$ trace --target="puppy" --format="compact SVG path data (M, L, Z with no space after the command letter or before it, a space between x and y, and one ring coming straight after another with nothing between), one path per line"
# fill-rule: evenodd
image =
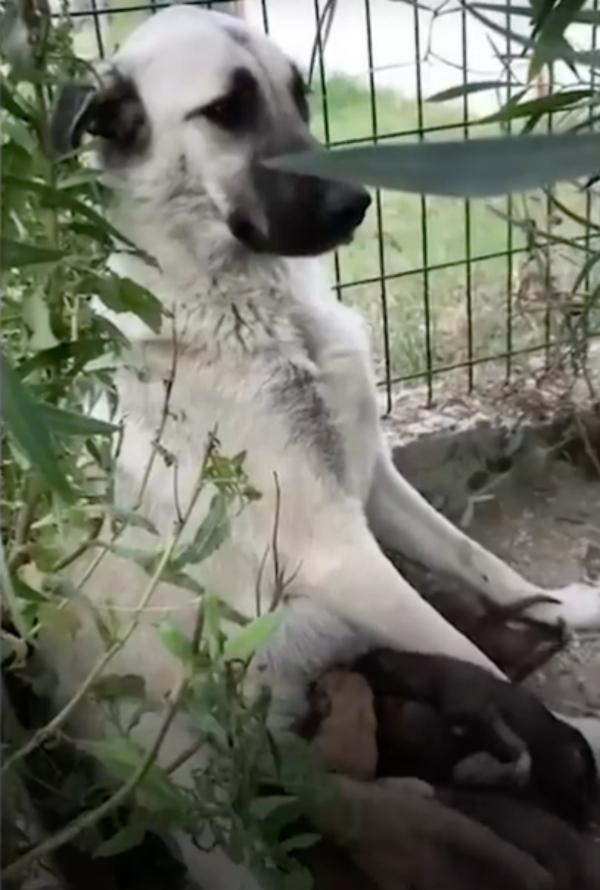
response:
M554 877L556 890L596 890L600 885L600 847L592 841L578 834L560 819L530 803L495 794L485 794L454 788L438 788L435 793L436 799L493 830L498 836L530 855Z
M377 775L381 777L388 776L415 776L433 784L445 783L451 780L454 767L471 752L470 741L464 733L458 732L431 707L420 702L404 700L394 696L375 696L374 703L377 725Z
M415 792L413 782L408 789L402 780L367 783L339 777L337 781L342 805L317 815L317 824L346 846L353 859L375 882L381 890L507 890L557 890L550 874L530 856L498 837L487 828L427 797Z
M597 796L597 770L591 749L579 731L557 719L527 690L498 679L473 665L447 657L395 652L387 648L373 651L358 660L354 668L365 677L376 695L398 695L431 705L446 721L463 727L475 750L485 750L501 760L522 760L524 750L531 759L530 785L544 804L579 828L586 823Z
M309 691L310 712L300 731L301 736L311 740L313 748L328 769L354 778L366 780L374 778L377 764L376 722L373 701L373 695L365 679L358 674L341 670L326 671Z

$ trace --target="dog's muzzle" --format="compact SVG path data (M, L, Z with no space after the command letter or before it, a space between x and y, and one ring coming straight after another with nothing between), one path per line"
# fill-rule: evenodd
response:
M370 195L364 188L308 176L270 169L258 164L253 175L255 200L260 206L238 207L231 215L228 221L231 232L240 242L253 251L285 256L308 256L321 254L349 241L364 218L371 201Z

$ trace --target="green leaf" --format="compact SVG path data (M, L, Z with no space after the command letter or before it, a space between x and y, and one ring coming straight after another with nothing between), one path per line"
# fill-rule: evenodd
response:
M117 779L124 782L131 778L133 772L138 769L146 753L144 749L131 739L122 736L93 741L78 741L78 745L100 761L103 766ZM181 799L178 788L157 765L151 765L136 789L135 796L138 804L151 812L158 812L178 806Z
M117 544L112 544L109 549L118 556L132 561L135 563L147 573L152 573L161 557L161 553L152 553L146 550L136 548L132 548Z
M70 210L76 218L85 218L96 227L99 232L109 236L134 249L136 245L123 235L99 212L74 196L66 189L53 187L39 180L8 175L3 178L4 183L13 188L17 188L39 195L45 206Z
M4 269L11 268L18 268L33 264L50 263L55 262L60 259L65 255L64 251L56 250L40 245L18 242L5 238L0 238L0 260Z
M441 142L407 145L386 145L315 151L285 156L265 162L265 166L333 179L410 192L458 197L479 197L500 195L547 186L557 181L593 175L600 167L600 134L543 135L477 139L461 142Z
M106 342L98 338L83 338L79 340L61 343L50 349L40 351L36 355L21 362L16 369L21 380L34 370L41 368L52 367L57 371L64 362L72 360L74 364L70 372L74 374L84 367L87 363L103 354L106 347Z
M161 553L150 552L146 550L126 547L118 544L114 544L109 547L112 552L121 557L135 562L146 574L150 575L154 572L161 557ZM160 576L160 580L192 591L198 595L204 595L204 588L194 579L167 562Z
M205 588L197 581L187 573L179 570L168 563L165 567L161 575L161 581L169 583L173 585L193 592L199 596L205 595Z
M155 525L148 519L144 516L138 513L118 507L112 507L110 511L115 520L130 526L142 528L155 536L159 534Z
M30 124L33 119L32 113L28 110L8 87L5 82L0 82L0 107L12 115Z
M192 707L186 710L186 715L193 723L195 729L200 731L206 738L209 742L227 752L229 746L229 742L226 729L222 726L214 715L206 711L202 711L197 707Z
M205 599L203 605L203 627L202 636L203 640L207 642L210 656L213 658L217 658L221 650L223 634L221 629L222 613L222 606L220 600L214 595L210 594Z
M484 15L474 6L470 6L469 10L473 16L490 30L502 36L508 43L525 48L530 48L531 44L531 38L523 36L502 26L496 21Z
M533 4L529 6L514 5L509 3L505 4L490 2L477 2L469 5L469 9L496 12L505 15L518 16L535 19L537 15ZM581 10L574 11L571 17L572 22L596 25L600 25L600 11L594 10Z
M119 699L136 700L145 699L146 695L145 681L142 676L134 674L107 674L102 676L93 684L92 691L96 697L104 699Z
M175 557L173 563L178 569L188 564L197 564L205 560L217 550L227 538L229 531L229 522L227 508L227 498L220 492L213 496L207 514L197 530L191 543L184 546Z
M277 811L291 807L295 808L294 811L297 814L298 801L296 796L292 795L271 795L253 799L249 806L249 811L252 816L260 820L266 819L272 816Z
M38 403L38 407L49 429L53 432L61 435L74 436L90 436L97 435L110 436L120 429L116 425L74 412L43 403Z
M137 316L156 333L160 333L163 313L162 304L154 295L128 278L122 278L115 275L105 278L94 277L93 285L100 299L108 308L117 313L131 312Z
M313 890L314 882L311 872L307 869L302 867L297 869L284 875L283 886L283 890Z
M535 16L535 9L531 6L516 6L509 3L504 4L489 2L475 2L469 7L475 10L483 10L500 13L504 15L510 14L511 15L524 16L533 19Z
M140 845L144 839L146 832L145 827L137 822L131 822L107 840L100 844L93 853L93 857L111 857L123 853Z
M268 613L255 619L239 631L226 642L223 652L224 661L231 661L236 660L245 661L253 656L255 652L267 643L279 627L282 617L280 613Z
M4 422L8 430L33 467L43 476L49 486L66 500L72 500L72 492L57 460L52 440L43 412L3 356L0 352L0 392Z
M506 89L507 85L507 81L490 80L485 81L476 81L465 84L460 84L454 87L448 88L432 95L426 100L429 102L441 102L452 99L459 98L474 93L486 91L494 89Z
M483 119L487 123L511 120L513 119L546 114L558 111L573 106L594 95L594 91L587 89L572 89L516 104L507 104L497 112Z
M160 638L164 646L176 657L183 662L188 662L192 659L194 652L190 639L183 634L172 622L165 620L159 625L159 632Z
M321 835L314 833L305 833L294 836L282 842L279 847L280 851L284 853L288 853L292 851L306 849L312 847L321 840Z

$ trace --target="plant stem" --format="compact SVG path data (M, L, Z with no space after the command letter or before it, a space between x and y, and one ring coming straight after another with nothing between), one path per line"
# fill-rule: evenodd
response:
M73 839L84 830L93 826L117 807L127 801L153 764L176 715L182 699L193 674L193 660L183 669L179 680L171 692L168 710L152 745L129 780L100 806L83 814L63 828L30 850L8 866L2 873L2 877L7 880L15 876L28 866ZM192 643L193 651L197 649L202 630L203 618L203 610L201 605L197 613Z
M3 598L6 602L11 619L18 633L22 639L26 640L29 635L29 629L22 616L19 604L13 585L2 542L0 540L0 580Z
M43 727L35 733L28 743L18 750L3 764L2 775L57 731L69 717L107 665L124 646L137 628L143 610L150 600L158 583L166 565L173 552L180 534L176 531L161 557L156 568L137 605L132 620L122 636L112 644L91 670L82 684L74 695L58 714Z

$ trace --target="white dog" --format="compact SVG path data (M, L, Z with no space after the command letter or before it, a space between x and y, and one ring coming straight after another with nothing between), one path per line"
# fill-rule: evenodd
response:
M176 350L176 368L161 445L174 461L155 460L141 510L167 537L194 485L209 433L216 428L224 455L246 452L245 470L262 497L235 518L230 539L202 567L201 582L246 616L255 615L257 575L261 574L264 603L275 595L272 538L278 488L281 498L277 538L277 563L287 577L284 624L262 662L276 691L278 714L289 720L304 706L304 681L324 664L373 640L403 649L447 654L495 669L488 659L420 597L385 558L376 541L451 575L498 603L512 603L541 591L438 514L396 471L384 442L365 330L357 313L335 301L316 257L348 240L363 219L370 199L362 189L270 170L260 163L274 155L310 147L307 105L301 75L274 44L233 17L182 6L161 11L138 28L101 72L102 86L68 87L56 108L52 134L59 148L73 149L86 131L100 137L99 162L115 195L115 224L158 263L158 268L126 253L114 258L115 269L150 289L171 313L156 336L134 316L113 317L132 344L116 380L125 432L119 459L117 497L123 507L135 500L165 406L165 386ZM144 675L149 693L159 699L172 685L177 666L156 638L157 608L189 633L196 607L187 591L162 583L151 600L146 617L110 669ZM109 556L89 584L88 594L98 606L113 604L117 613L134 607L146 578L130 562ZM558 605L537 606L536 617L578 629L600 626L600 592L574 584L552 593ZM65 695L73 691L102 651L102 646L90 621L69 652L56 653ZM167 759L190 741L182 721L171 734ZM156 539L132 528L125 543L156 549ZM190 534L205 513L208 501L202 496L191 518Z

